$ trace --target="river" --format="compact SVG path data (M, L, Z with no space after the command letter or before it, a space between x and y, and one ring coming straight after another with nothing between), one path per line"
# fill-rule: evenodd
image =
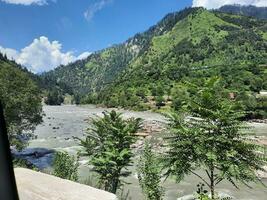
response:
M45 114L43 123L37 127L34 133L38 137L30 141L29 148L42 148L59 150L63 150L71 154L75 154L81 148L73 138L73 136L78 137L82 137L89 125L86 119L94 117L101 116L104 111L110 109L98 108L92 105L84 106L65 105L61 106L44 106L43 109ZM239 190L234 188L229 182L222 182L218 187L218 191L231 195L238 199L247 200L265 200L267 197L267 189L261 185L252 184L253 190L241 185ZM174 200L181 196L191 194L196 190L196 185L200 182L199 179L193 176L189 176L177 185L173 179L169 179L163 183L166 190L164 199L169 200ZM132 117L139 117L147 121L154 121L165 122L165 118L160 114L149 112L139 112L120 110L125 118ZM125 181L132 183L124 188L130 191L129 196L134 200L142 199L141 191L136 176L135 169L132 167L133 175ZM87 159L83 158L80 162L81 164L79 169L80 179L84 180L91 174L87 164ZM253 132L259 136L267 136L267 124L261 124L253 123ZM267 185L267 179L262 181ZM39 162L44 162L44 160L40 160Z

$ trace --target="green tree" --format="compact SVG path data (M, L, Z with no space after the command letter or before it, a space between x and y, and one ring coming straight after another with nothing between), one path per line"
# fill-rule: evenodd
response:
M185 105L189 98L189 93L186 88L181 85L178 85L173 88L172 89L172 95L173 99L172 104L172 108L177 111L181 110L183 106L184 105Z
M53 175L54 175L61 178L70 180L74 181L78 181L78 171L79 163L78 165L79 156L79 154L76 160L74 156L71 156L67 154L69 153L61 152L57 152L55 155L53 163L54 170L53 171Z
M141 121L140 119L135 119L131 118L126 120L122 118L121 114L114 111L108 112L104 112L104 117L102 118L93 119L92 123L92 127L88 129L87 134L85 139L79 139L81 145L85 148L86 154L91 158L89 162L93 167L94 171L99 174L99 183L105 190L110 192L115 193L120 186L121 182L120 178L127 176L131 173L126 169L131 163L131 159L133 155L130 146L135 142L136 138L134 135L140 127Z
M157 96L163 96L164 94L164 89L161 83L160 83L157 85L152 87L151 91L152 95L152 96L156 97Z
M165 100L163 96L157 96L155 99L156 107L157 105L158 109L161 107L166 105Z
M23 69L15 63L11 61L6 60L4 61L0 59L0 99L2 102L4 110L4 114L6 119L9 138L11 145L17 147L15 148L21 149L27 145L27 141L32 135L32 133L36 126L42 122L42 112L41 97L40 92L36 84L30 77L30 73Z
M48 105L61 105L64 101L64 100L63 96L59 90L60 89L54 89L51 91L49 91L46 99L45 102Z
M239 112L235 110L235 102L227 98L218 79L213 78L208 80L204 85L204 87L199 89L195 97L190 99L187 108L187 112L179 116L175 113L169 116L171 121L170 128L170 136L167 140L169 144L169 149L166 155L165 166L167 169L167 175L176 175L177 181L181 181L185 175L193 174L199 177L210 189L212 199L216 198L215 187L223 180L229 180L236 188L238 182L248 185L249 182L258 181L256 170L265 170L261 167L266 164L266 158L264 158L258 153L260 147L249 140L243 130L247 128L240 119L244 116L244 112ZM196 173L195 169L202 169L206 172L208 179Z
M161 200L163 199L164 191L161 185L161 173L160 164L158 159L154 152L152 152L152 146L147 142L146 141L144 150L139 160L137 170L138 171L138 175L139 183L141 187L146 200Z

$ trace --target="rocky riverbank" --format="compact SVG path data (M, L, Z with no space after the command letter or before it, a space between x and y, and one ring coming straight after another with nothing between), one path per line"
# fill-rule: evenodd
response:
M263 123L267 124L267 119L252 119L247 122L251 123Z

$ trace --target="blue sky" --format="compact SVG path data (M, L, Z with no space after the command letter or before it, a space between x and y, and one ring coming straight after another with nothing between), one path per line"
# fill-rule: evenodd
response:
M0 51L7 54L9 58L14 58L17 62L26 66L31 70L35 72L40 72L50 70L60 64L66 64L85 57L90 53L124 41L135 34L144 31L156 23L167 14L191 6L203 6L207 8L213 8L218 7L226 3L233 3L252 4L260 6L264 5L267 6L267 0L218 0L214 1L210 0L173 0L0 0Z

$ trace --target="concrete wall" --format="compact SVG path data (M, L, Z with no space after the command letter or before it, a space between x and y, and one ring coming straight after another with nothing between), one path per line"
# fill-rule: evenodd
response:
M84 185L67 180L62 179L57 177L45 174L40 172L36 172L28 169L20 168L16 168L15 173L16 179L20 200L115 200L117 199L115 195L102 190L97 189L89 186Z

